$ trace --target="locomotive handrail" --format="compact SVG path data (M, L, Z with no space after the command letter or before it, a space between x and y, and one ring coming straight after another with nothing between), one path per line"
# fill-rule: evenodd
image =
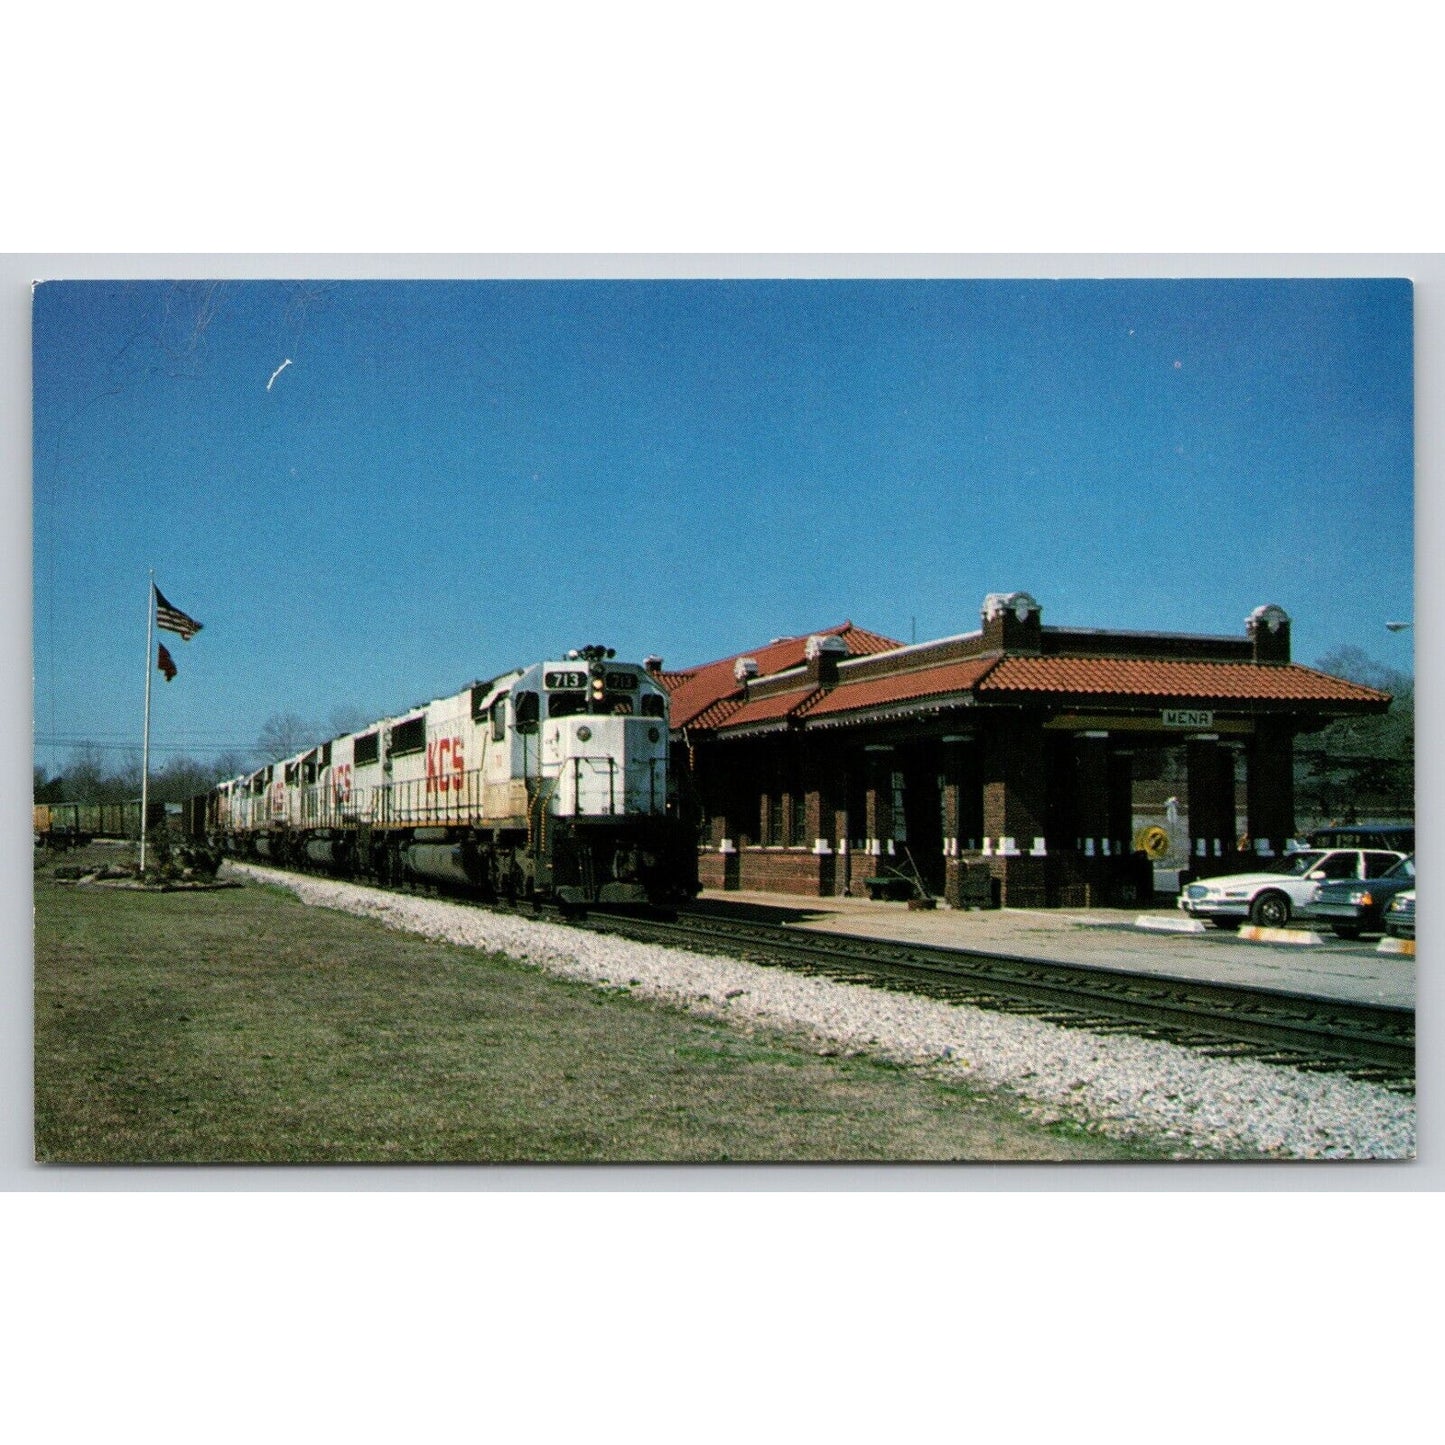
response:
M326 766L308 756L303 767L272 764L218 786L207 805L206 827L222 832L227 850L303 868L316 866L365 878L425 877L483 889L564 892L570 900L620 902L688 896L697 889L695 840L668 831L659 818L666 806L667 758L642 747L632 728L601 728L591 736L592 753L580 750L588 735L520 732L510 746L494 747L484 718L471 717L484 729L477 740L465 731L468 696L474 711L478 683L452 699L439 699L436 713L427 705L424 729L414 729L392 772L390 747L360 762L346 739L328 745ZM435 737L422 760L423 740L435 723Z

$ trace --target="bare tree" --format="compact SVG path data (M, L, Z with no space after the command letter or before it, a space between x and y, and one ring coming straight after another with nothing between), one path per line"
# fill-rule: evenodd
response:
M335 707L329 715L327 725L329 737L336 737L361 730L376 718L376 714L369 713L358 707L352 705Z
M173 757L152 777L149 793L154 802L182 803L208 791L214 780L212 768L183 755Z
M49 777L45 768L37 763L34 767L34 802L39 803L56 803L64 801L64 776Z
M211 782L216 783L235 778L251 770L245 755L234 751L220 753L208 767Z
M294 713L274 714L267 719L257 739L256 749L266 761L273 762L289 757L317 742L317 731L315 727Z
M108 780L103 754L94 744L84 743L73 750L63 775L67 800L75 802L102 802Z

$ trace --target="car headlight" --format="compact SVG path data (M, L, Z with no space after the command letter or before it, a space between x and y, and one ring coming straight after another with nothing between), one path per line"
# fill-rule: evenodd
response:
M1349 895L1349 900L1352 904L1370 906L1374 901L1371 893L1367 890L1354 890Z

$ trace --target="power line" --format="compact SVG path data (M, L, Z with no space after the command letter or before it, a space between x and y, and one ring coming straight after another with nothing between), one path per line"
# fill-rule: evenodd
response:
M98 742L90 738L60 738L45 736L36 736L35 743L36 747L83 749L113 752L137 752L141 749L137 743ZM178 753L203 752L248 754L256 750L253 743L213 743L163 744L151 743L151 751Z

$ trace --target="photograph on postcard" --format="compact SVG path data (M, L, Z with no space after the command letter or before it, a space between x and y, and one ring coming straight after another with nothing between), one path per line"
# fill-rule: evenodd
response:
M1414 1158L1414 291L1388 277L949 279L44 280L33 289L35 1159L50 1164L1403 1160Z

